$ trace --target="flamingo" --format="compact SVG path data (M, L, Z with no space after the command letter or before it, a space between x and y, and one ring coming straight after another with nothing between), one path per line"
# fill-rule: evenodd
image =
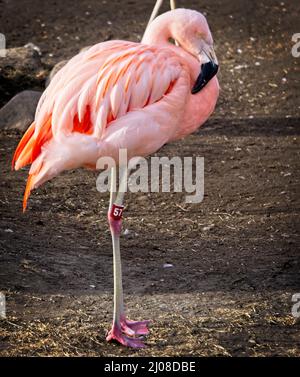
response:
M30 191L66 170L82 167L96 168L97 160L103 156L111 157L119 164L119 149L127 149L127 159L137 156L147 156L155 152L165 144L182 138L197 130L208 118L215 108L219 92L219 84L216 76L218 65L213 46L213 39L206 18L198 11L176 8L171 10L156 17L161 1L156 4L141 43L118 40L103 42L95 45L73 57L55 76L43 94L38 104L34 121L27 130L16 148L12 163L15 171L31 163L23 201L23 211L25 211ZM149 321L130 321L126 316L123 299L120 241L124 195L129 170L124 168L120 177L118 191L116 187L117 175L116 167L112 167L110 199L108 211L108 221L111 232L113 251L114 291L114 305L112 326L106 337L106 341L115 341L125 346L139 348L144 346L143 337L149 333L148 327ZM171 38L177 43L170 43Z

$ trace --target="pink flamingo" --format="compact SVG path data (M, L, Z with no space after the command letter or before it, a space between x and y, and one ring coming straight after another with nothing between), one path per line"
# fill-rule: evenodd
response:
M182 138L194 131L204 123L213 111L219 94L219 86L216 76L218 65L213 48L213 40L205 17L198 12L186 9L175 9L158 16L149 25L141 43L116 40L97 44L72 58L55 76L41 98L37 108L35 119L22 138L13 156L13 167L17 170L31 163L22 209L25 210L30 191L65 170L81 167L95 167L98 159L102 156L112 157L118 164L118 153L120 148L127 148L128 159L137 156L146 156L155 152L166 143ZM126 318L123 301L120 243L121 220L123 208L124 187L127 183L127 170L121 178L118 191L116 191L116 171L114 167L111 176L112 185L108 215L108 220L112 236L114 276L114 307L112 327L107 336L108 341L115 340L126 346L137 347L145 346L140 336L148 334L148 321L131 321ZM170 43L170 38L176 41L176 45Z

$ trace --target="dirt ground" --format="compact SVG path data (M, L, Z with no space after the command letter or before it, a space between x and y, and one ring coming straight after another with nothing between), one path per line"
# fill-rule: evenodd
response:
M199 356L277 356L281 355L300 356L300 321L291 315L292 294L300 292L299 219L299 135L300 131L299 60L291 56L291 35L297 32L296 21L300 11L298 1L178 1L179 5L206 12L217 46L217 54L221 65L220 78L222 93L214 116L195 134L182 141L167 145L158 152L157 156L203 156L205 160L205 195L202 203L190 205L184 203L185 193L127 194L123 228L128 230L121 240L125 296L129 316L133 319L151 319L151 334L146 338L147 349L133 350L105 342L105 334L111 323L113 282L111 241L106 219L108 195L96 191L96 173L84 170L65 173L33 193L26 214L21 213L22 198L27 172L10 172L10 160L21 134L15 131L0 131L1 188L0 193L0 289L7 297L7 318L0 321L0 354L4 356L36 355L71 356L141 356L145 355L160 356L192 355ZM43 62L47 71L57 62L74 54L83 46L109 39L124 39L139 40L154 1L126 2L89 0L76 3L67 0L63 2L29 0L23 2L0 0L0 29L7 37L8 47L20 46L31 41L41 48ZM1 92L1 100L4 104L15 92ZM172 268L163 268L164 263L172 263Z

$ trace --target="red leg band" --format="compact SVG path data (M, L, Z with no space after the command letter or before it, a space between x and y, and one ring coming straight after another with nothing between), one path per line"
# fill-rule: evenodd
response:
M120 206L120 205L113 204L109 213L109 217L114 220L120 220L122 219L123 209L124 211L124 206Z
M122 216L124 208L124 206L120 206L115 204L113 204L109 212L108 213L108 219L110 226L112 232L119 235L121 232L122 220Z

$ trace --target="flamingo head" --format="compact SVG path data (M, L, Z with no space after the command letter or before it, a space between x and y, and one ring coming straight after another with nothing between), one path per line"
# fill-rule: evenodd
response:
M172 20L170 23L170 32L172 37L183 49L191 54L198 59L201 65L201 71L192 90L192 95L198 92L218 73L218 61L214 49L213 39L206 19L204 15L196 11L187 9L182 9L178 8L170 12L172 15Z

